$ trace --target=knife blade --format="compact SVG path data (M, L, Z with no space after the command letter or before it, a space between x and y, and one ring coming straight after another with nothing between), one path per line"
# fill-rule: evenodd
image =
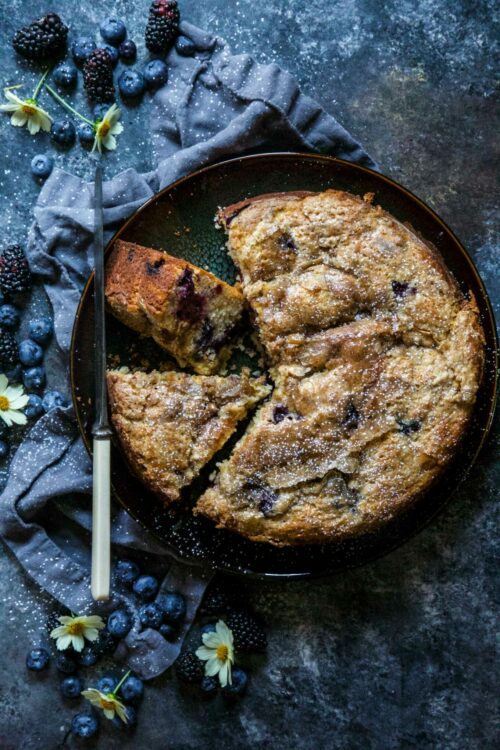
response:
M108 415L106 376L106 344L104 274L103 205L102 174L102 165L99 157L95 169L94 225L94 327L95 419L92 427L93 445L93 484L92 519L91 593L95 601L109 599L110 587L110 460L111 432Z

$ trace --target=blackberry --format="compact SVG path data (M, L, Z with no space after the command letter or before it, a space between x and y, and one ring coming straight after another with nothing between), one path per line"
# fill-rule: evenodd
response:
M200 614L205 615L218 615L223 614L230 609L231 603L229 596L220 588L210 588L205 595L200 606Z
M193 684L199 684L203 677L204 670L201 662L193 651L186 651L180 655L175 664L176 673L179 680L186 683Z
M152 52L156 54L168 52L177 37L180 18L180 14L176 0L154 0L150 8L148 20L145 33L145 39L146 47Z
M30 60L43 62L63 55L66 48L68 28L57 14L50 13L45 16L18 30L13 37L12 44L17 53Z
M17 245L11 245L5 249L0 259L0 289L4 294L13 293L19 293L27 291L31 288L32 282L31 274L25 254L21 247Z
M115 91L113 83L113 64L111 56L108 50L99 48L94 50L85 62L83 67L84 85L88 97L92 102L102 103L113 102L115 98Z
M252 616L244 612L231 612L225 621L233 634L235 650L246 651L261 651L265 649L267 645L267 638L265 632Z
M2 372L15 364L18 358L18 349L16 341L12 333L0 325L0 370Z

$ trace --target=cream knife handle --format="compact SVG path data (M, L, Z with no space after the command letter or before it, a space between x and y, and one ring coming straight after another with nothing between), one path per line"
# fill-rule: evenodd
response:
M93 489L92 522L92 550L91 573L91 590L94 600L105 600L109 598L110 590L110 444L110 438L93 438Z

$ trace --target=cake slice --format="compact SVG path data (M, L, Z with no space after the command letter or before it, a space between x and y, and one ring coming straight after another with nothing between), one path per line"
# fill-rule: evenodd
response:
M122 370L112 370L107 373L108 390L112 421L126 456L135 474L168 505L179 499L181 488L189 484L205 465L233 434L239 421L245 418L251 408L268 395L270 388L265 383L263 377L253 379L245 369L240 375L231 375L227 377L194 375L176 372L130 372Z
M219 372L229 357L244 305L243 296L239 290L220 280L212 274L185 261L171 256L164 252L119 240L115 244L106 266L106 298L110 309L121 322L143 335L152 336L159 346L171 354L181 367L190 367L198 374L210 374Z

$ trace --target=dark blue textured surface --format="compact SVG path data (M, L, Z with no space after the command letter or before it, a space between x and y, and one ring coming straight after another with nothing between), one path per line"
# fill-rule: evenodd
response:
M498 429L468 480L437 522L400 550L370 566L328 581L276 586L249 584L243 588L270 628L268 658L253 671L246 697L239 706L202 702L181 691L171 673L147 686L136 732L130 739L110 725L103 729L98 747L185 750L288 747L345 750L490 750L496 746L499 715L495 617L498 613L498 544L495 523L500 473L494 461ZM351 0L341 3L328 0L270 0L266 3L180 0L184 18L226 37L235 51L250 52L263 62L276 61L294 73L305 92L315 97L360 139L384 170L429 203L449 223L472 254L493 297L498 301L498 247L495 243L493 142L497 128L494 112L494 1L408 0ZM62 704L55 667L42 677L24 673L24 654L37 643L49 604L5 553L1 560L0 593L4 643L0 656L2 703L0 709L0 745L3 750L51 750L61 741L75 708ZM59 11L71 24L73 34L98 34L99 21L110 15L125 18L132 38L139 44L139 66L145 61L142 34L148 1L123 0L98 5L87 0L58 2L2 0L2 84L34 81L34 73L12 56L7 42L15 28L48 10ZM0 181L3 241L17 241L24 236L39 187L30 172L30 159L37 153L53 150L47 135L37 139L11 127L6 116L0 116ZM126 134L118 151L107 159L108 176L131 164L142 171L152 167L151 145L147 135L148 99L140 107L125 110ZM68 152L56 152L56 162L81 175L90 173L87 154L78 145ZM37 314L45 308L39 292L32 302Z

